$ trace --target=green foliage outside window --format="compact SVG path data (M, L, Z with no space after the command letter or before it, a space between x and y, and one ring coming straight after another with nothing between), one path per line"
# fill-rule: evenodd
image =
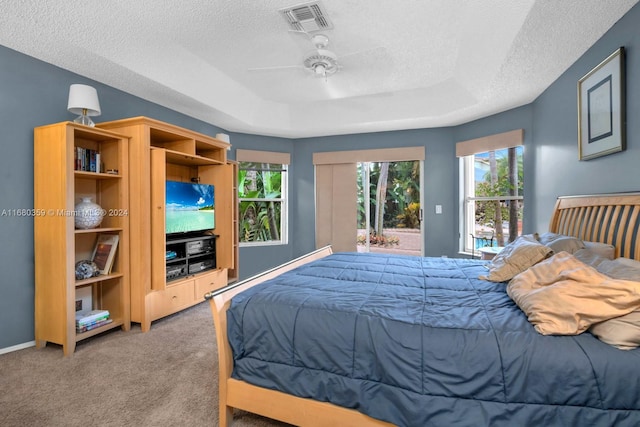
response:
M368 191L370 204L369 208L372 227L375 234L382 235L382 228L419 228L420 194L419 180L420 174L420 161L403 161L401 162L382 162L358 163L358 228L364 228L365 220L364 189L362 183L363 165L369 165L370 183ZM377 191L382 187L385 191Z
M257 242L280 241L282 237L282 205L284 201L282 191L286 170L281 165L240 162L238 174L238 196L240 200L239 219L239 234L240 242Z
M476 197L491 197L495 200L475 200L475 220L476 224L494 229L494 236L499 246L503 246L508 241L512 241L519 235L518 222L522 220L523 204L521 200L500 200L500 198L508 196L521 196L523 191L523 162L522 149L516 147L487 153L488 159L489 168L480 181L476 181L475 190ZM505 237L503 231L504 223L509 223L509 231Z

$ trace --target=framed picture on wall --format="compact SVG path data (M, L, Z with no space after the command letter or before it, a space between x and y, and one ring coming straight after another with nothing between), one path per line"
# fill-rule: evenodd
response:
M625 150L625 129L626 125L625 114L625 92L624 47L620 47L608 57L578 81L578 136L579 160L587 160Z

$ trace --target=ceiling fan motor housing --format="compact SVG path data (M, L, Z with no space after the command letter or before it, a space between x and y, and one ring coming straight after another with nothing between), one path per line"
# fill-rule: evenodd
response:
M319 49L308 54L304 61L304 67L315 74L322 77L336 73L338 70L337 56L331 51L324 49Z

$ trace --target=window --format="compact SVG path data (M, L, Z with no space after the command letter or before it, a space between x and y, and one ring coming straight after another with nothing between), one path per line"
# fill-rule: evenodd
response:
M249 246L271 244L287 244L287 177L288 155L286 163L264 163L253 161L242 161L243 158L255 159L254 156L245 156L238 154L239 165L238 172L239 224L239 238L241 246ZM267 162L277 160L267 156L262 159Z
M461 184L461 251L475 254L481 246L504 246L513 240L522 233L522 221L524 205L523 198L523 147L521 141L501 141L497 144L486 144L488 139L484 139L485 144L479 144L477 139L474 149L462 150L456 147L460 158ZM486 147L491 148L486 151L476 151Z

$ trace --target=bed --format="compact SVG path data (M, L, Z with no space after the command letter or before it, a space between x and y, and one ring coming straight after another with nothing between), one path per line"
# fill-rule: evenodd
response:
M595 333L597 327L640 313L640 285L633 276L610 277L605 267L623 259L627 268L640 258L640 241L637 237L640 193L563 197L557 200L548 233L520 239L491 261L445 258L428 258L375 254L333 253L330 247L325 247L264 273L205 296L211 303L219 355L219 425L231 426L235 408L297 425L310 426L427 426L599 425L640 426L640 350L607 342L607 332ZM509 264L524 246L541 253L538 260L529 260L530 266ZM545 304L560 302L563 317L540 304L540 295L546 295ZM544 276L555 285L531 290L529 285ZM508 280L503 280L504 265L517 269ZM597 313L582 314L582 304L599 308ZM604 293L616 291L614 304L603 304L615 297ZM560 294L544 294L548 289L561 290ZM597 296L582 294L594 290Z

